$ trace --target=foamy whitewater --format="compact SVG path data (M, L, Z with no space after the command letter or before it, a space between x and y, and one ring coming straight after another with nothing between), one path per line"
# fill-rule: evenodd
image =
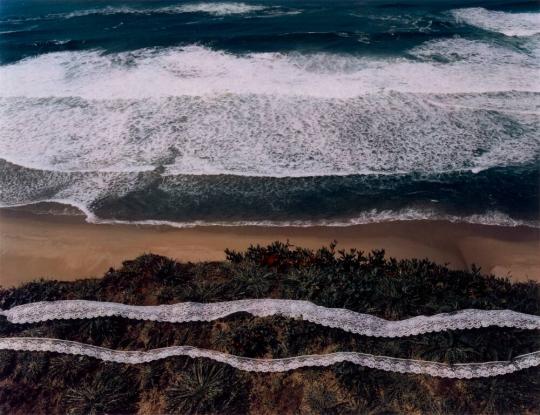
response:
M373 0L361 6L354 2L169 2L159 1L131 3L32 1L24 5L8 0L0 5L0 205L13 206L50 201L78 206L93 222L168 224L175 226L251 224L283 226L340 225L404 219L440 219L512 226L539 224L540 96L540 58L539 11L536 3L508 5L503 8L435 2L400 9Z
M461 20L467 24L481 28L489 31L498 32L508 36L532 36L540 33L540 15L537 13L515 13L511 14L499 11L491 11L479 7L477 8L468 8L455 10L451 13L459 20Z

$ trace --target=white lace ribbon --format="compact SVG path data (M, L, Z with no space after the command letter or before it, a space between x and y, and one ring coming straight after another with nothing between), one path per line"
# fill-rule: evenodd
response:
M323 326L337 328L362 335L380 337L400 337L440 331L467 329L492 326L526 329L540 329L540 316L526 314L509 310L487 310L467 309L449 313L443 313L431 316L420 316L398 321L391 321L367 314L359 313L347 309L322 307L307 301L276 299L249 299L224 302L208 303L187 302L170 305L148 306L136 306L117 303L80 300L68 300L31 303L17 306L1 312L11 323L31 323L59 319L79 319L116 316L132 319L171 322L211 321L239 312L244 312L261 317L277 315L294 318L300 318Z
M320 366L328 366L343 362L349 362L358 365L386 371L402 373L425 374L437 377L452 378L470 378L489 377L511 373L524 369L540 365L540 351L518 356L511 361L498 361L481 363L449 364L418 360L396 358L366 354L355 352L340 352L317 355L309 355L277 359L261 359L241 357L220 352L189 346L175 346L143 351L121 351L65 340L46 338L15 337L11 338L0 338L0 349L20 351L29 351L52 352L75 355L83 355L106 361L130 364L140 364L175 356L188 356L192 358L206 358L223 363L244 371L261 372L282 372L303 367Z

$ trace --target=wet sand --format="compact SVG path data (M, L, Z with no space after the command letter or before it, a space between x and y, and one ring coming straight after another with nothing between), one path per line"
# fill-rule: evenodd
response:
M0 286L9 287L41 277L62 280L102 276L110 267L119 267L123 261L148 252L164 255L182 261L212 261L225 259L224 248L243 250L251 244L266 244L278 240L309 248L317 248L334 240L338 240L338 248L356 248L366 251L384 248L389 255L398 258L428 258L439 263L447 263L452 269L469 269L474 262L486 273L493 273L498 276L509 276L516 281L533 280L540 281L540 230L526 227L504 227L429 221L410 221L360 225L348 227L314 227L306 228L284 227L201 227L181 229L161 226L113 225L90 224L81 216L37 214L15 209L0 209Z

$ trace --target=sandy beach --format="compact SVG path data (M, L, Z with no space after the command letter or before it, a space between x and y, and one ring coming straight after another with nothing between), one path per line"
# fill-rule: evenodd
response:
M2 209L0 213L0 285L8 287L38 278L69 280L80 278L99 277L111 267L119 267L124 260L149 252L163 255L182 261L213 261L225 259L225 248L241 250L252 244L266 244L276 240L289 241L293 244L314 249L337 239L339 248L357 248L365 251L384 248L389 255L398 258L428 258L439 263L447 263L452 269L469 269L474 262L486 273L492 273L498 276L510 276L515 281L540 280L540 230L526 227L503 227L430 221L393 222L342 227L316 227L304 228L282 227L201 227L181 229L163 226L107 225L85 223L84 216L38 214L14 209Z

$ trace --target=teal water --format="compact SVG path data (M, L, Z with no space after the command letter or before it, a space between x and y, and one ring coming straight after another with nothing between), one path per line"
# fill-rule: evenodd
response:
M299 225L360 223L385 220L435 218L507 225L526 224L538 226L540 215L539 57L540 53L540 8L536 2L462 1L255 1L248 2L3 0L0 5L0 204L5 207L53 200L78 206L93 220L141 221L189 226L198 223Z

